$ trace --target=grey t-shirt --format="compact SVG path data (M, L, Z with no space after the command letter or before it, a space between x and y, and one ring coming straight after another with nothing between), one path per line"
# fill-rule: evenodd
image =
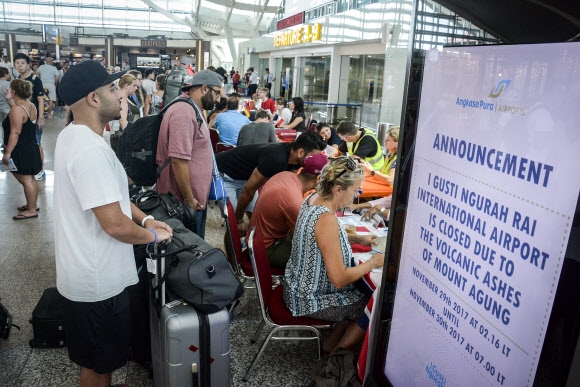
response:
M277 142L277 137L273 125L269 123L261 122L252 122L241 127L238 137L238 146L243 145L263 143L273 143Z
M0 80L0 112L7 114L8 114L10 110L10 106L8 102L4 96L4 90L8 90L10 87L10 82L6 80Z
M43 84L48 83L56 83L56 76L59 76L58 70L54 66L45 64L39 67L38 72L43 83Z

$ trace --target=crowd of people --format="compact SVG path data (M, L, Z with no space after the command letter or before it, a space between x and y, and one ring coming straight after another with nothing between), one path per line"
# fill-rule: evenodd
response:
M255 109L254 115L242 111L243 97L236 92L225 94L224 74L208 69L193 73L179 91L179 96L192 103L173 103L165 112L161 122L156 157L158 166L167 164L153 189L162 194L169 192L195 210L195 223L191 229L204 239L214 156L209 130L216 130L222 142L232 146L231 150L215 154L215 161L224 178L227 195L234 208L238 231L244 236L249 227L258 227L263 235L271 266L285 270L284 297L291 314L329 321L335 327L323 346L326 353L338 348L352 348L362 340L366 327L362 314L368 296L356 289L355 282L368 272L383 265L384 254L375 254L364 264L353 266L351 243L370 245L377 237L347 234L336 217L337 210L349 207L354 209L369 208L387 217L390 200L352 205L366 178L377 177L387 185L393 185L399 128L390 128L385 144L387 156L373 132L344 121L336 129L325 123L319 123L314 131L307 128L302 97L292 97L288 108L285 98L271 99L269 93L274 77L264 79L265 88L250 87ZM127 362L129 321L126 288L138 281L131 244L152 244L171 240L172 230L168 225L144 214L129 201L128 178L114 151L117 135L140 116L160 113L166 85L165 75L150 70L111 71L95 61L82 62L53 77L39 67L39 78L32 73L29 57L18 53L14 62L19 76L10 82L4 70L0 67L0 86L7 88L3 94L7 104L0 106L4 119L4 164L14 163L19 170L12 172L24 189L26 201L14 219L37 218L38 183L34 177L42 168L42 150L41 146L43 81L54 82L49 91L57 93L72 114L57 140L54 163L55 242L58 291L69 300L66 311L67 341L70 359L81 366L81 384L110 381L110 373ZM281 141L276 134L276 128L295 131L298 137L292 142ZM107 128L112 132L110 145L102 140ZM226 75L236 84L236 71Z

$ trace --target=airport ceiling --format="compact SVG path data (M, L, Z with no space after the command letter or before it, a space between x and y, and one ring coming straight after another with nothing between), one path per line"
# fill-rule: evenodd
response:
M580 40L580 0L435 0L441 5L456 13L506 43L518 44L535 43L562 42L572 40Z

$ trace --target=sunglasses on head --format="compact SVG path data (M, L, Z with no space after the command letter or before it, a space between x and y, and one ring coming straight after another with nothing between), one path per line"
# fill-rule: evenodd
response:
M349 170L351 171L355 171L356 169L356 163L350 156L346 156L347 158L347 160L346 169L345 169L341 172L333 179L331 183L334 185L335 181L339 178L345 173Z

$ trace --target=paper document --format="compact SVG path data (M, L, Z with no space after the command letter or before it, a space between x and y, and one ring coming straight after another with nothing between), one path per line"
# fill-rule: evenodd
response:
M0 172L11 172L16 171L18 170L13 161L10 157L8 165L4 164L5 163L0 163Z

